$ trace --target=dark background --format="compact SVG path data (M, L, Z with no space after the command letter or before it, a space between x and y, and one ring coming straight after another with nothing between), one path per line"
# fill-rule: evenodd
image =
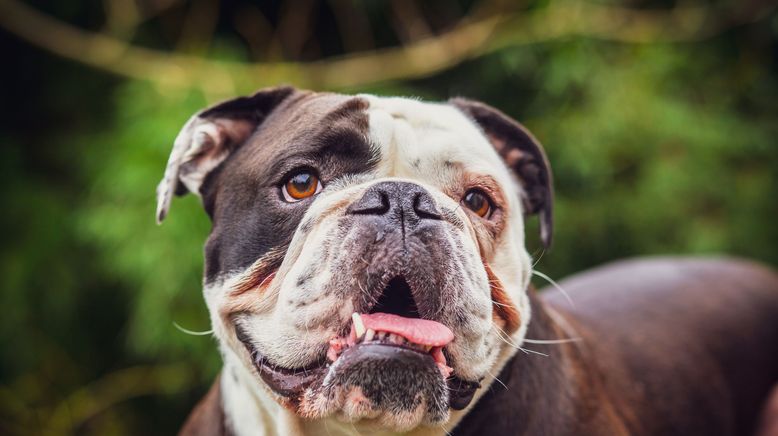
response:
M0 37L3 112L0 121L0 308L0 434L172 434L217 373L220 362L213 338L182 333L173 323L198 332L211 328L201 293L202 244L210 226L195 197L176 199L165 226L154 225L154 192L176 133L193 112L215 101L283 82L319 90L414 96L435 100L461 95L486 101L526 124L545 145L556 178L556 244L547 254L538 248L534 219L528 231L530 252L541 258L536 268L556 278L614 259L637 255L690 254L749 256L771 265L778 264L778 14L771 2L749 1L396 1L297 1L275 2L148 0L57 2L1 0Z

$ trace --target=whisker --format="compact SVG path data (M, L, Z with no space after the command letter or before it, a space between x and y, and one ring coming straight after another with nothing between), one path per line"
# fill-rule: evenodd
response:
M532 274L544 279L548 282L554 287L561 292L573 308L575 308L575 305L572 299L567 292L552 279L547 275L537 270L532 270Z
M518 345L514 343L506 333L500 328L495 325L493 326L496 328L496 332L498 336L504 343L513 348L515 348L521 350L525 352L525 354L529 354L527 352L521 349Z
M532 265L533 270L535 267L540 261L545 253L545 248L541 248L540 250L540 254L539 256Z
M357 277L356 281L359 288L361 292L360 295L362 302L365 307L372 306L376 305L378 303L378 299L367 292L362 286L361 282Z
M367 306L367 301L365 297L366 292L363 288L358 278L356 281L359 288L361 292L360 293L360 298L365 306Z
M487 373L492 376L495 381L496 381L501 385L502 385L505 390L508 391L509 389L505 383L503 382L489 370L487 370Z
M357 429L353 422L350 422L350 424L356 433L356 434L361 436L361 434Z
M529 354L525 351L520 349L522 348L518 347L511 343L505 340L504 338L500 337L500 340L510 347L520 350L525 352L525 354Z
M449 431L445 429L444 425L439 425L441 426L437 426L448 436L454 436Z
M518 345L513 342L509 335L500 328L495 325L494 326L497 330L498 336L508 345L519 350L524 352L526 354L531 354L529 353L540 355L545 357L549 357L549 355L535 350L524 348Z
M172 323L176 329L186 334L194 336L203 336L213 334L213 329L212 329L205 331L195 331L184 328L174 321Z
M500 338L502 340L507 344L512 346L516 346L515 345L505 333L501 328L496 325L493 325L493 327Z
M534 344L545 344L549 345L560 344L570 343L582 341L582 338L578 337L579 338L571 338L552 340L541 340L524 338L524 342Z
M519 348L519 349L526 352L527 353L531 353L539 355L546 357L549 357L549 355L545 353L540 352L535 350L528 349L520 347Z
M505 307L511 307L511 305L497 302L498 301L492 300L492 303L495 305Z
M326 418L324 421L323 419L325 429L328 435L328 436L332 436L328 427L328 421Z

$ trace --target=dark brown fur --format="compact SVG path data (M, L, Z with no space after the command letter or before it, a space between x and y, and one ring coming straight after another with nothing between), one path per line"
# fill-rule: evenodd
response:
M498 377L509 389L495 383L456 430L455 435L482 434L487 427L491 434L680 435L750 435L754 432L762 405L771 387L778 383L778 275L767 268L741 260L663 258L621 262L580 274L560 283L576 303L574 308L555 290L532 296L533 316L527 338L548 339L578 336L583 340L565 345L524 345L550 356L519 353Z
M274 105L261 114L262 121L245 141L234 149L223 163L206 177L201 190L204 206L213 222L213 228L206 244L206 281L210 282L226 272L242 270L269 253L279 254L267 259L266 272L277 269L300 221L311 202L311 198L291 205L279 200L279 187L289 172L301 167L316 168L323 183L346 174L359 174L370 170L375 157L366 139L367 127L366 102L358 98L333 94L292 91L283 100L273 99ZM216 107L223 107L220 117L235 117L229 102ZM213 108L205 113L212 117L218 117Z
M220 378L218 377L204 398L197 404L180 431L178 435L187 436L202 436L229 435L231 433L226 425L225 416L222 406L222 402L220 384Z

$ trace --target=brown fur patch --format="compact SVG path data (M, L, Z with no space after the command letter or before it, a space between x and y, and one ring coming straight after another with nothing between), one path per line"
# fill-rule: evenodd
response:
M454 184L443 188L444 193L459 203L469 219L471 230L479 247L482 258L490 258L493 254L509 218L508 212L509 208L504 193L499 184L492 176L476 174L465 171L460 163L450 163L451 167L455 168L456 175ZM462 199L470 189L481 189L488 195L492 207L491 216L487 219L480 218L467 208L462 205Z
M236 313L257 311L262 305L262 296L275 278L277 269L284 256L283 250L277 249L269 252L250 266L228 293L224 304L220 307L219 312L225 328L233 333L234 340L234 326L231 320L232 315Z
M250 266L248 270L230 292L230 296L235 297L254 289L264 287L275 275L275 270L284 257L285 249L271 250L265 255Z
M484 263L485 270L490 283L491 295L493 306L493 314L505 322L505 332L511 334L517 330L520 325L520 315L517 309L504 289L498 277L493 272L488 264Z

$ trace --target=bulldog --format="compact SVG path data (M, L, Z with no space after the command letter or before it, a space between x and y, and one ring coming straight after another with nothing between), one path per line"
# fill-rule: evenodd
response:
M221 103L193 115L178 135L158 190L157 221L166 218L173 195L198 194L213 226L205 246L204 296L225 365L220 377L183 426L182 434L288 435L295 434L747 434L754 430L762 404L778 377L778 275L768 268L738 260L652 259L627 262L588 273L561 284L572 296L573 306L556 291L537 293L529 287L533 264L524 240L524 218L539 215L540 242L548 248L552 238L552 175L542 146L523 126L486 104L459 98L442 103L367 95L348 96L278 87Z

